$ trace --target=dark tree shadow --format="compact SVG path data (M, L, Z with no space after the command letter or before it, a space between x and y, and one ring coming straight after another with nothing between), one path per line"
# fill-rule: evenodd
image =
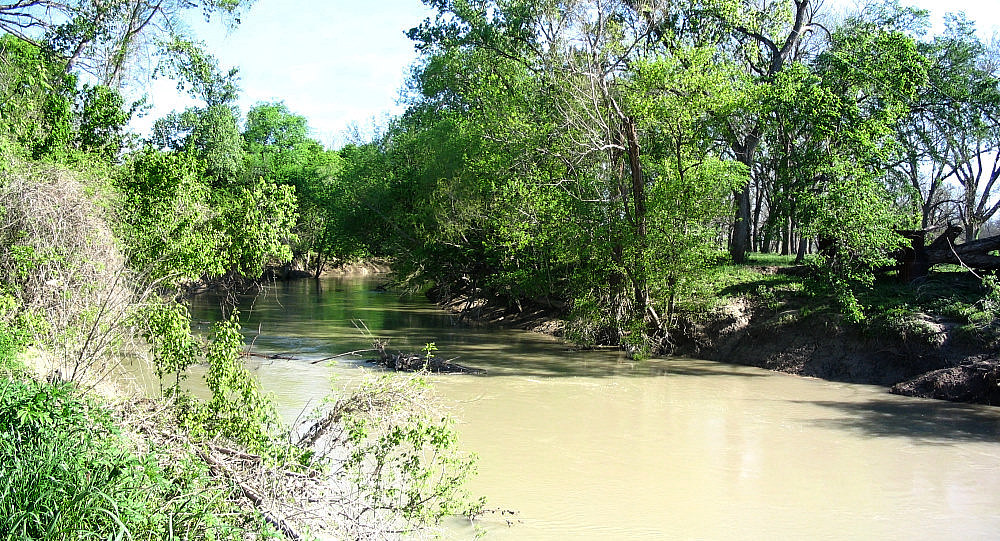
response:
M815 419L817 425L843 430L859 431L872 437L907 437L924 444L935 445L969 442L1000 442L1000 408L926 400L881 398L858 403L825 401L809 403L833 409L846 414L846 418L826 419Z

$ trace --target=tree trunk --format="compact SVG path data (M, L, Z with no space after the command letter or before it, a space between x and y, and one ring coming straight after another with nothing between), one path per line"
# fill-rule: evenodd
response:
M928 230L902 231L897 232L911 241L911 247L896 253L895 257L899 263L898 268L901 279L907 282L926 277L929 269L938 264L957 264L976 269L993 270L1000 270L1000 256L991 255L992 251L1000 250L1000 235L959 244L954 243L964 229L952 225L930 245L925 246L925 240Z
M735 193L736 203L736 211L734 224L733 237L730 247L730 255L735 263L745 263L747 254L750 250L751 228L751 218L749 184L741 190Z
M644 258L647 247L647 215L644 177L640 159L640 147L638 141L634 119L630 116L626 116L623 120L623 127L625 132L628 164L630 173L637 251L633 280L635 309L641 314L645 314L649 305Z
M760 218L762 211L764 196L763 198L764 191L759 183L757 184L755 202L753 212L753 220L752 222L753 228L751 248L753 251L762 252L764 251L762 246L761 233Z
M796 255L795 264L800 264L804 263L804 259L808 248L809 241L805 236L801 236L799 240L798 250Z

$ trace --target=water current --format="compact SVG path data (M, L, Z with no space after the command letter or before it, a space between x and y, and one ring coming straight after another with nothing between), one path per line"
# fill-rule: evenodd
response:
M462 447L479 454L479 474L468 487L498 511L478 521L488 540L749 539L1000 539L1000 409L892 396L882 387L826 382L722 363L673 358L634 362L615 352L579 352L552 338L528 332L471 327L421 299L376 290L378 277L278 283L257 296L238 298L247 339L258 353L288 353L298 360L254 360L250 364L289 422L342 383L358 376L363 366L345 358L334 364L310 362L371 345L356 326L362 323L376 336L390 340L390 350L419 351L428 341L437 344L437 355L489 371L486 376L434 375L434 387L455 410ZM194 299L193 315L204 324L220 317L221 298L207 293ZM466 519L449 523L448 538L471 539L476 532Z

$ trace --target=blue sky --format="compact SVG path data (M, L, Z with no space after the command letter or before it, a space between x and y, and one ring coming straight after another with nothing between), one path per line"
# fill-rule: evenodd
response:
M240 67L241 107L244 114L253 104L263 101L284 101L292 111L306 117L316 139L331 147L339 147L348 140L349 126L357 126L364 135L370 133L373 125L382 124L388 116L400 113L399 94L416 56L412 43L404 35L405 30L417 25L432 13L418 0L371 0L364 2L341 0L257 0L236 29L228 32L219 23L207 24L199 20L192 22L192 30L217 57L224 68ZM1000 27L1000 0L901 0L907 4L930 10L938 23L946 11L965 11L985 36L992 36ZM135 129L144 134L154 119L194 103L177 92L173 82L154 81L149 91L154 108L147 117L134 122ZM825 0L825 8L836 10L857 6L856 0Z
M253 104L263 101L284 101L292 111L307 117L314 137L330 147L344 144L349 125L356 124L366 133L374 123L383 123L386 116L402 112L398 102L399 92L416 57L412 42L403 33L419 24L432 13L418 0L373 0L369 2L317 0L257 0L236 29L227 32L221 23L194 21L191 26L198 39L203 40L224 69L235 66L240 68L241 108L244 114ZM154 80L149 92L154 108L148 116L134 123L135 129L144 134L155 118L194 103L184 94L178 94L173 81Z

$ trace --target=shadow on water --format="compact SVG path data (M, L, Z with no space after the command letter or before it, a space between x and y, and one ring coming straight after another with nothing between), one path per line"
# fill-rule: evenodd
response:
M196 319L205 322L198 327L204 333L227 311L226 304L236 300L240 309L244 334L256 353L288 355L301 358L305 362L372 347L370 340L356 325L364 324L374 337L389 340L389 351L418 352L428 343L436 343L437 356L469 367L487 370L486 377L507 376L538 378L583 377L650 377L765 376L763 371L707 362L704 366L693 366L685 359L630 360L619 350L576 351L550 337L519 331L460 323L457 317L418 297L406 297L377 289L380 278L308 280L270 285L258 294L237 296L206 293L192 299L192 311Z
M843 418L814 420L817 425L842 430L859 431L866 435L874 437L906 437L921 443L931 445L978 442L1000 443L1000 409L936 401L907 401L884 398L858 402L838 402L828 401L808 403L836 410L844 414Z

